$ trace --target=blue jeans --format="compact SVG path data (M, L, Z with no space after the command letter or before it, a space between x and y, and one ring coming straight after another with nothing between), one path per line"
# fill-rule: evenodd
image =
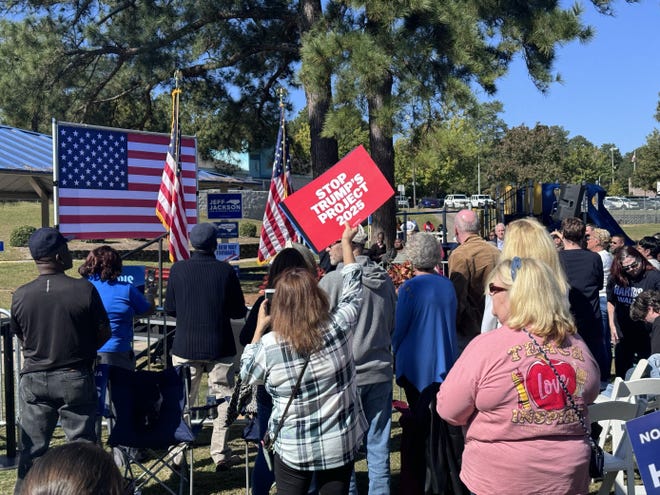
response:
M361 398L363 410L369 426L364 441L366 446L369 483L369 494L390 495L390 453L389 444L391 429L392 407L392 381L372 384L357 387ZM355 477L355 471L352 472L349 494L354 495L358 494Z
M81 370L63 369L59 370L27 373L21 376L19 384L19 394L21 447L19 458L17 481L19 485L36 459L44 454L48 449L58 418L68 441L96 441L95 425L98 400L93 370Z

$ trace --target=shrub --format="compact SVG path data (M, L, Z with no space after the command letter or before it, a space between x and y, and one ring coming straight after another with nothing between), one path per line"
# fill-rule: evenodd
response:
M239 225L239 235L242 237L257 237L257 228L256 224L249 222L241 222Z
M9 245L15 247L27 247L30 236L37 230L34 226L24 225L23 226L19 226L12 230L10 236L10 240Z

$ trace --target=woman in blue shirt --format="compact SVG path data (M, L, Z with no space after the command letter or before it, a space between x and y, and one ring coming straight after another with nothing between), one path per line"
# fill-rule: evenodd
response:
M154 288L148 288L146 297L132 284L118 280L122 270L122 260L117 251L109 246L105 245L92 250L79 270L80 274L88 279L98 290L109 318L111 327L111 338L98 350L99 362L103 364L110 364L131 370L135 370L135 359L132 347L133 341L133 317L151 313L154 308Z

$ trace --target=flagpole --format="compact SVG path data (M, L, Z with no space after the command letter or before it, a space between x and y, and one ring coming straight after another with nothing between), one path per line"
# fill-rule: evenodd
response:
M179 112L180 96L181 90L179 86L182 75L182 70L176 69L174 74L175 84L174 97L173 106L174 104L173 113L173 122L176 126L176 130L177 136L175 137L174 152L174 156L177 167L176 174L180 177L181 170L180 161L181 132L179 125Z
M286 149L286 130L285 123L284 102L284 98L286 91L283 87L277 88L277 93L279 97L280 119L280 124L282 131L281 151L282 155L282 163L285 164L287 163ZM287 197L288 192L285 188L284 197Z
M295 240L296 232L292 224L280 208L280 204L287 196L291 192L290 175L285 128L284 99L286 89L279 87L277 91L280 112L278 134L275 149L275 154L269 192L264 213L257 258L260 264L266 262L286 246L287 241Z
M276 90L279 97L280 119L280 125L282 129L282 139L281 146L282 162L284 165L284 171L285 183L289 186L285 187L283 197L285 198L289 196L290 174L287 170L286 164L288 163L287 148L288 150L287 144L286 123L284 107L284 97L288 91L285 88L281 87ZM296 242L300 241L297 231L291 240Z
M156 209L156 214L169 234L169 255L172 262L189 258L188 242L189 243L185 205L185 199L180 159L181 143L181 133L179 127L180 92L179 83L182 74L180 70L176 70L174 75L175 81L175 87L172 93L172 130L170 140L170 144L165 162Z

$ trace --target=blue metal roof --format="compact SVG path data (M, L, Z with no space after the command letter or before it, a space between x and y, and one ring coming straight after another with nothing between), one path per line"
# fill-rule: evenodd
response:
M52 136L7 126L0 126L0 170L11 170L35 173L36 172L48 173L52 174Z

